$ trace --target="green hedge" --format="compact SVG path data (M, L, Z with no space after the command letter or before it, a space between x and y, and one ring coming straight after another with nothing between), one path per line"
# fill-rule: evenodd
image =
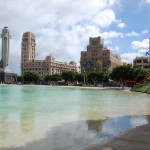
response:
M136 86L135 86L130 90L132 91L139 92L146 93L150 94L150 81L148 81L145 83L140 85L140 84Z

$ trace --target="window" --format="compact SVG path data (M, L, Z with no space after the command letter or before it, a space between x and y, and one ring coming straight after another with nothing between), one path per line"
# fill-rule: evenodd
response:
M103 53L103 56L106 56L106 53Z
M147 66L144 66L144 68L149 68L148 64Z
M148 63L148 60L143 60L143 63Z
M103 67L106 67L106 64L103 64Z
M93 46L98 45L98 41L92 41L92 44Z
M142 61L141 60L137 60L137 63L141 63Z

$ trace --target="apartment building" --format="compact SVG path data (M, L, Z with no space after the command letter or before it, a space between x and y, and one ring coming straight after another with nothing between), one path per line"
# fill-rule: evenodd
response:
M137 68L142 68L143 70L150 71L150 58L148 57L136 57L133 61L134 66Z
M104 41L101 37L97 37L91 38L90 36L89 41L89 45L87 47L87 51L81 51L81 56L80 60L81 70L82 73L86 71L86 72L90 72L95 70L103 72L111 72L113 68L117 66L125 64L121 61L121 57L119 55L115 54L114 54L105 46L104 45Z

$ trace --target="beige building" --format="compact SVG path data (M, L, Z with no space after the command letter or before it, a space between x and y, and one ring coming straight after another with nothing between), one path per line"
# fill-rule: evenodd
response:
M27 33L24 33L22 37L21 50L21 64L23 64L30 61L35 59L36 53L36 43L34 34L30 32L25 32Z
M136 57L133 61L134 66L138 68L142 68L143 70L150 71L150 64L149 60L150 58L148 57Z
M49 75L56 74L61 74L63 72L68 71L72 71L77 72L77 67L76 62L72 61L68 62L70 63L65 62L61 62L55 61L55 59L52 55L46 56L45 60L35 60L36 52L36 40L34 34L30 32L25 32L22 37L21 58L21 72L22 76L25 72L34 72L38 73L41 77L45 77L48 73Z
M111 72L114 67L121 65L123 65L123 61L122 63L121 58L119 55L113 54L112 53L105 45L104 47L104 40L100 37L96 37L94 38L89 38L89 45L87 47L87 51L81 51L81 56L80 60L81 70L82 74L84 71L88 72L96 70L98 71L107 72Z

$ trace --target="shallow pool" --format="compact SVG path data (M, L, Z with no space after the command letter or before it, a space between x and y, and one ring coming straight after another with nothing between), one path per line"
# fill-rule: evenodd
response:
M150 120L150 95L131 92L127 91L105 90L97 90L74 88L48 87L17 86L13 86L0 86L0 149L6 148L11 149L16 149L20 150L33 149L39 150L43 148L50 150L58 150L83 149L90 145L105 142L111 138L137 126L147 124Z

